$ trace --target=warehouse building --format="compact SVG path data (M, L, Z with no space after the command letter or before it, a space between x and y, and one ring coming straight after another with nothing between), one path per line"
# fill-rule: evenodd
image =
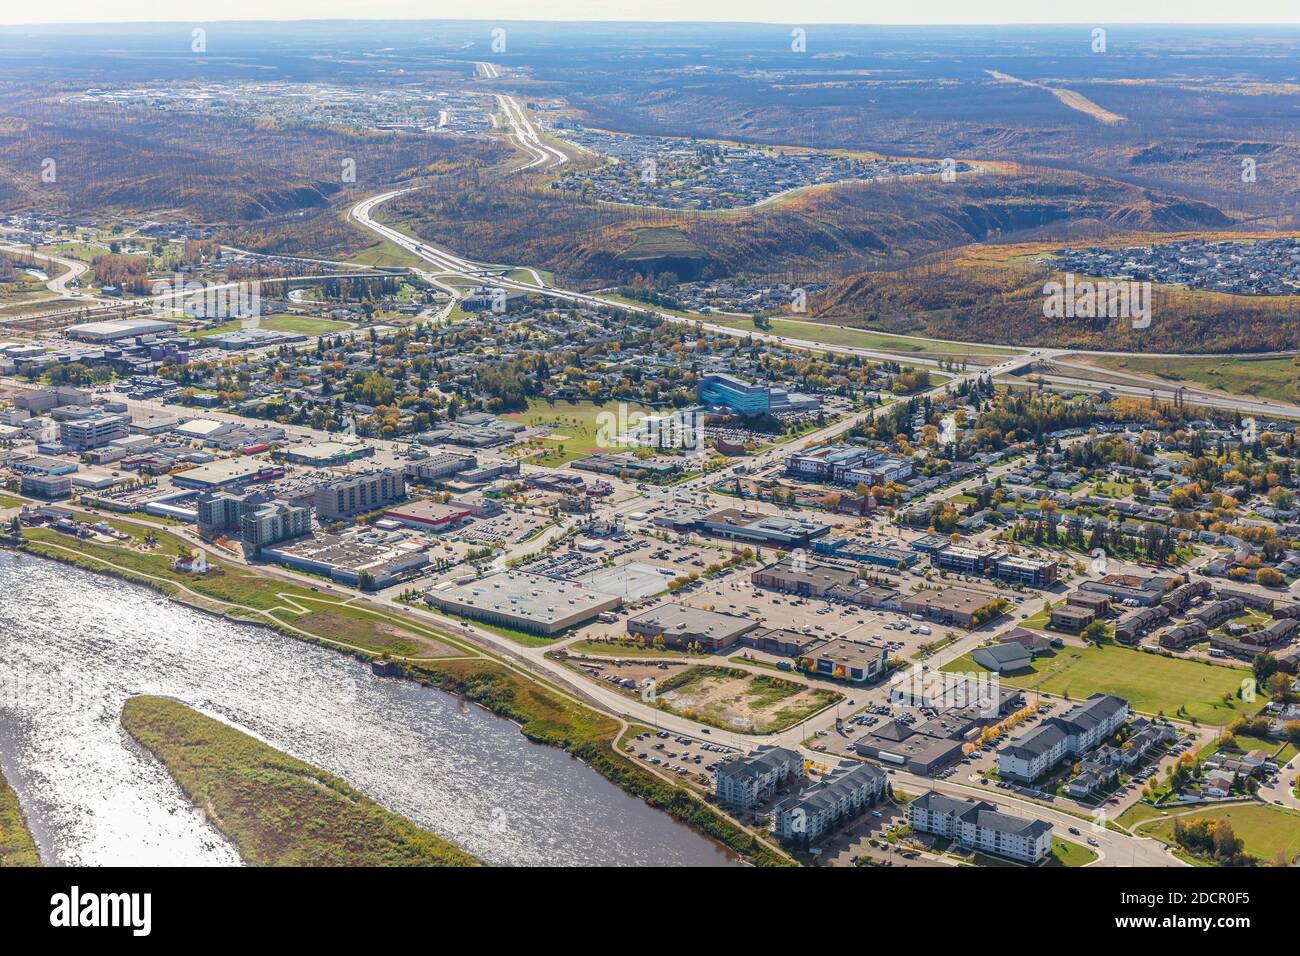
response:
M990 593L961 588L940 588L924 590L902 596L899 603L907 614L918 614L925 618L944 624L949 624L969 628L983 622L991 613L988 608L999 600L998 596Z
M651 640L662 636L666 644L673 647L683 647L697 643L714 654L735 644L741 636L757 628L759 623L745 617L715 612L675 603L665 603L627 620L627 633Z
M427 499L421 499L387 509L383 513L384 517L414 529L435 532L440 532L448 530L470 520L473 516L472 509L452 503L442 503Z
M445 584L434 588L424 595L427 603L442 610L480 621L534 634L554 635L591 620L600 614L618 608L622 602L620 597L532 574L512 571L492 575L463 584Z
M173 332L177 329L176 323L152 319L127 319L110 321L94 322L71 326L64 332L69 338L94 342L108 342L145 335L155 335Z
M294 569L325 576L334 581L352 586L366 586L380 590L396 583L401 575L428 565L428 557L422 545L405 534L389 535L372 531L359 531L343 535L319 535L262 548L261 556Z

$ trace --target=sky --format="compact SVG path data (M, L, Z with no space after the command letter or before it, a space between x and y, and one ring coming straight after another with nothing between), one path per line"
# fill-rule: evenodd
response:
M890 0L580 0L472 0L468 3L442 0L159 0L60 0L52 4L34 5L9 2L0 7L0 24L129 22L151 21L212 22L223 20L398 19L698 21L767 22L787 24L830 23L899 24L1182 23L1300 24L1300 0L1252 0L1248 4L1223 0Z

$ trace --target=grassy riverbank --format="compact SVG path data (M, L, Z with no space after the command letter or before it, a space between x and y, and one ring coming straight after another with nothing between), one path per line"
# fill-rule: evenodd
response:
M263 866L481 866L481 862L448 841L383 808L339 778L318 769L180 703L165 698L142 696L127 700L120 719L124 728L166 766L186 794L235 845L246 863Z
M33 867L41 865L35 843L27 829L18 803L17 796L7 783L4 776L0 773L0 867Z

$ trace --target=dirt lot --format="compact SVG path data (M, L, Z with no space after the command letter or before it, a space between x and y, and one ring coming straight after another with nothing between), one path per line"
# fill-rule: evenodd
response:
M582 669L598 679L609 679L610 675L634 683L634 687L620 685L625 692L653 700L671 712L725 730L770 733L785 729L821 710L842 696L834 692L808 686L776 676L751 674L734 668L673 662L663 664L625 662L621 665L591 666Z

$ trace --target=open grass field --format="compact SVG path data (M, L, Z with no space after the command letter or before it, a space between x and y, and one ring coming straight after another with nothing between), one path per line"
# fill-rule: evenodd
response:
M1057 838L1052 839L1052 853L1043 865L1049 867L1080 867L1085 866L1098 858L1098 854L1087 846Z
M960 343L918 339L822 323L778 318L770 320L770 328L761 330L784 338L803 340L819 344L858 347L915 356L983 364L1017 354L1022 354L1022 350L992 346L973 346ZM712 316L706 319L712 324L744 331L758 331L750 320Z
M1222 358L1188 358L1173 360L1135 356L1099 355L1074 355L1069 359L1111 370L1151 375L1170 382L1183 382L1238 395L1246 395L1290 402L1300 402L1300 357L1293 356L1256 358L1247 356L1226 356Z
M1235 835L1244 841L1244 851L1270 864L1280 855L1291 865L1300 853L1300 812L1262 804L1247 804L1207 810L1178 817L1187 825L1202 820L1216 821L1226 818L1231 824ZM1176 845L1173 836L1174 824L1172 816L1140 825L1136 830L1140 835L1153 837L1171 845Z
M1168 716L1213 725L1225 725L1240 715L1260 709L1262 701L1248 705L1234 696L1249 673L1243 669L1165 657L1114 646L1067 647L1037 658L1030 669L1000 675L1002 681L1010 685L1080 700L1096 693L1114 694L1129 700L1134 711L1153 714L1163 711ZM966 654L942 667L946 671L984 671Z
M25 825L16 795L8 785L4 777L0 773L0 868L9 867L29 867L41 865L37 849Z
M533 426L549 426L552 433L550 437L539 439L531 444L540 452L527 457L530 462L551 467L558 467L601 450L602 425L606 420L618 423L611 428L612 435L655 412L651 407L628 403L625 417L620 421L619 402L598 403L587 401L572 402L531 399L527 411L504 414L503 418ZM619 447L611 447L610 451L619 451Z
M316 336L346 331L354 326L350 323L328 319L322 319L306 316L283 314L260 318L258 327L272 331L294 333ZM189 338L205 338L212 335L242 330L241 320L234 320L213 327L186 333Z
M774 733L791 727L841 698L840 694L776 677L754 675L742 670L712 665L699 665L685 669L657 686L657 703L672 712L727 730L750 729L756 733Z
M474 866L481 862L446 840L381 807L341 779L283 753L258 740L173 700L143 696L127 700L121 716L123 728L165 765L185 793L235 845L246 863L262 866Z

